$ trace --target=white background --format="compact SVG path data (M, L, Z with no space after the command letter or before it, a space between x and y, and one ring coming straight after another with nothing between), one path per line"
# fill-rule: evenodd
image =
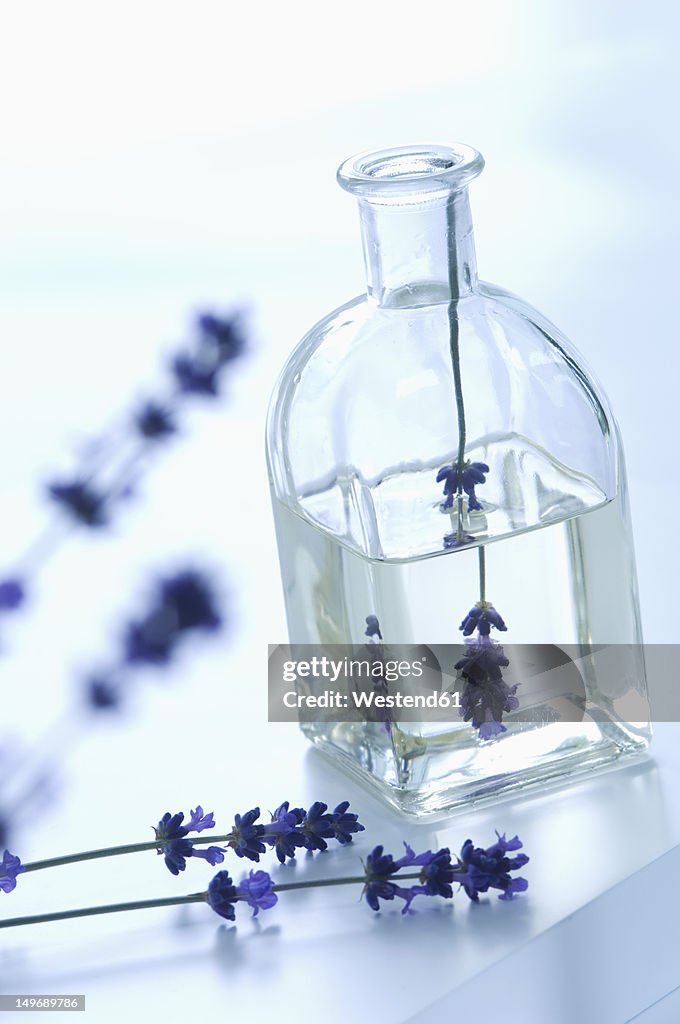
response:
M481 275L526 297L569 334L603 382L621 424L627 456L646 641L676 641L676 453L678 158L677 10L668 2L514 2L405 4L380 0L363 6L196 3L30 3L3 6L3 49L0 67L0 563L9 565L45 520L39 482L68 467L76 447L157 386L166 356L186 334L196 308L248 306L252 353L233 371L225 402L211 412L198 402L186 421L186 436L167 450L108 536L70 543L37 579L34 608L3 629L2 733L39 741L51 766L50 743L60 749L60 797L18 836L23 858L143 838L162 812L204 803L224 822L236 809L353 796L374 839L398 843L404 828L325 765L292 728L265 724L265 645L286 637L263 453L266 402L279 368L298 338L314 321L364 287L356 211L334 183L335 167L352 152L401 143L465 141L482 150L488 166L471 193ZM198 907L189 915L159 912L2 934L0 990L87 991L93 1020L115 1020L132 1002L172 1020L219 1005L259 1021L266 1005L283 1022L322 1005L324 1020L357 1019L402 1020L679 840L680 813L672 784L675 726L660 730L650 763L573 789L408 833L424 844L491 839L493 824L531 840L530 896L510 907L494 903L472 918L466 907L400 919L389 912L376 921L346 891L281 905L262 926L220 930ZM142 600L149 573L194 558L216 569L228 596L233 628L224 640L189 651L169 677L143 679L124 719L67 742L53 724L77 696L81 670L113 650L118 623ZM205 881L199 863L185 881L172 879L154 859L27 876L2 904L2 915L85 903L189 890ZM354 858L347 850L333 862L343 872ZM3 773L0 792L17 782Z

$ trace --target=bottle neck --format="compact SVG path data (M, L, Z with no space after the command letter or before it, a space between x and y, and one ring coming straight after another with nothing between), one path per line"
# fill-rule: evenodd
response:
M425 201L386 203L360 197L359 204L368 294L383 307L403 307L427 305L463 297L474 289L477 278L475 247L467 188Z

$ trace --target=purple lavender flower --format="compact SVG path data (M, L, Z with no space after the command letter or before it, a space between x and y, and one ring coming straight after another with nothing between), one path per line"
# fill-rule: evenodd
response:
M263 840L265 836L265 826L261 824L255 824L260 814L260 808L256 807L243 815L235 814L234 823L227 845L234 850L237 856L246 858L256 862L259 861L259 856L267 851Z
M15 889L17 876L25 870L18 856L14 856L5 848L2 860L0 863L0 890L8 894Z
M451 861L451 854L449 848L443 848L435 853L428 852L427 859L423 860L420 878L426 889L426 894L440 896L444 898L452 898L453 894L452 884L455 879L455 868Z
M271 909L278 901L278 897L273 890L273 883L269 874L262 870L251 870L248 876L242 880L236 890L239 899L247 903L253 910L253 917L257 917L259 910Z
M195 848L191 839L187 838L189 832L200 832L214 827L213 811L206 815L199 804L195 811L191 811L189 822L185 825L182 811L172 816L169 811L163 815L154 831L157 839L163 843L156 853L164 855L166 865L172 874L177 875L186 868L186 861L190 856L206 860L212 866L225 860L222 848L215 846L204 848Z
M489 472L489 467L486 463L465 461L462 470L459 476L458 467L454 464L440 468L436 478L436 482L444 481L444 491L445 499L442 503L442 509L446 510L452 507L454 499L458 492L459 484L468 497L468 511L481 510L482 506L475 495L475 486L486 483L485 474Z
M154 604L145 616L129 624L124 638L125 662L132 663L165 664L171 659L178 641L185 632L196 629L213 631L221 627L221 617L216 607L213 594L208 582L202 574L192 570L187 570L160 582Z
M469 839L463 846L460 857L452 864L450 849L443 848L436 852L426 851L418 855L404 842L405 853L398 861L384 851L382 845L376 846L368 857L365 866L365 881L363 896L374 911L380 910L380 900L390 901L399 898L405 902L401 913L406 913L416 895L439 896L449 900L453 895L453 885L458 882L472 900L477 901L480 893L494 887L502 890L500 898L509 900L516 893L527 890L528 882L522 877L511 878L510 872L522 867L530 860L524 853L512 858L505 855L523 847L517 836L508 841L497 832L498 842L487 849L475 848ZM421 869L415 883L406 887L399 886L399 871L418 865Z
M110 710L119 707L121 698L120 691L113 680L102 674L95 674L87 681L86 692L87 701L94 710Z
M328 845L326 839L333 838L332 815L326 813L328 804L318 801L313 803L309 809L301 826L303 840L302 845L309 851L325 851Z
M352 842L352 835L365 830L365 826L359 822L357 813L348 813L349 801L344 801L336 806L330 817L330 823L332 831L335 837L342 846Z
M455 668L460 670L462 676L472 682L479 684L483 683L490 679L497 681L502 679L502 669L509 666L509 659L505 656L503 647L495 642L471 642L466 646L464 656L455 664Z
M517 684L510 686L503 680L502 670L509 662L501 646L495 643L480 640L467 646L464 655L455 665L465 683L461 694L460 715L478 729L480 739L489 740L506 731L506 727L502 724L503 714L518 709L519 702L516 696Z
M507 853L521 849L523 845L517 836L509 840L497 832L497 843L486 849L478 848L468 839L463 845L459 861L459 871L455 878L462 886L470 899L477 902L480 894L487 892L489 888L501 889L500 899L509 900L517 893L526 891L529 882L522 877L511 878L510 872L523 867L530 859L524 854L519 854L515 857L506 857Z
M303 846L304 838L299 827L305 816L306 812L301 808L289 809L289 801L285 801L273 812L271 823L265 826L264 842L269 843L273 848L280 863L284 863L287 858L294 858L297 849Z
M107 521L105 510L105 498L84 482L75 481L70 483L55 483L48 485L48 494L56 502L73 518L84 525L95 528L105 525Z
M193 848L192 841L188 838L181 839L177 838L167 840L162 848L157 851L158 854L163 854L165 863L168 869L173 875L177 875L186 868L186 860L192 856ZM157 838L161 837L157 833Z
M348 811L350 801L344 801L337 805L333 812L328 812L327 804L320 802L313 803L308 812L301 808L289 809L289 802L285 801L273 814L271 823L265 826L262 840L274 849L281 864L288 858L294 858L297 849L304 848L310 851L327 849L327 839L336 839L342 846L352 842L352 835L365 829L358 819L358 815Z
M477 724L479 738L484 741L491 740L507 731L506 726L498 719L494 717L494 712L490 709L484 710L484 719L481 723Z
M221 870L213 877L208 886L207 893L207 902L216 913L230 921L235 921L235 903L241 898L227 870Z
M380 908L380 900L391 901L397 897L405 901L401 912L406 914L415 895L435 895L434 891L430 892L427 884L414 884L403 888L393 879L402 868L417 865L427 867L434 855L429 851L418 856L405 842L405 856L395 861L392 855L384 854L383 845L376 846L367 857L365 868L366 881L364 886L363 895L370 907L377 912Z
M162 582L160 586L160 598L163 607L173 611L176 618L176 629L181 632L186 630L195 629L216 630L221 624L221 618L215 606L212 592L205 578L198 571L186 570Z
M237 357L244 349L244 340L237 317L223 318L210 313L205 313L198 316L197 325L203 341L215 344L217 351L218 361L221 366Z
M138 432L145 438L149 440L156 440L168 437L176 432L176 424L172 415L168 409L157 403L149 401L135 414L134 424Z
M190 819L187 827L187 831L194 831L199 833L205 830L215 827L214 816L214 811L204 815L203 809L201 805L197 805L196 809L190 811Z
M492 627L500 631L506 631L507 627L501 616L489 601L479 601L467 614L459 627L463 632L464 636L470 636L476 628L480 636L489 636Z
M18 608L25 600L25 591L24 586L20 580L13 578L10 578L0 581L0 611L12 611Z
M453 532L444 536L443 541L443 545L445 549L451 549L463 546L475 540L473 535L462 532Z
M130 623L127 627L124 639L124 659L129 664L145 663L155 665L163 665L170 661L177 641L176 618L172 609L162 606L153 609L145 616L138 620Z
M219 392L218 378L220 366L211 360L206 360L201 353L197 355L181 354L175 357L171 368L180 391L186 394L198 394L204 396L217 396Z
M365 874L366 880L363 891L363 896L370 907L377 912L380 908L379 900L393 900L399 892L399 887L389 879L399 870L391 854L384 854L384 849L382 845L377 845L367 857L365 865Z
M212 866L224 862L224 853L223 849L217 846L201 847L197 847L192 845L191 852L187 855L197 858L203 859Z
M279 901L273 889L273 883L269 874L261 870L253 871L236 886L225 869L215 875L208 886L207 901L213 910L221 916L231 921L235 920L235 904L240 901L247 903L253 910L253 916L257 916L259 911L269 909Z
M383 639L379 624L378 618L374 615L370 615L365 618L366 626L365 635L370 638L375 637L381 641Z

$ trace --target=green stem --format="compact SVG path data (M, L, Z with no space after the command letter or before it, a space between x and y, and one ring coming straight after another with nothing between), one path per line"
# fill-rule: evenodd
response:
M291 891L299 889L303 889L351 884L366 884L366 879L365 875L330 879L314 880L302 882L296 882L279 884L272 886L275 892ZM398 882L401 879L414 879L420 877L421 872L415 872L413 873L407 873L386 877L385 880Z
M64 865L77 862L145 851L159 848L164 844L161 840L104 848L61 856L28 863L24 867L25 873L51 867Z
M152 908L198 902L205 902L207 894L202 892L184 896L146 900L76 909L9 919L0 921L0 928L5 928L29 924L42 923L59 920Z
M459 540L463 535L463 507L462 474L465 460L466 426L460 362L458 304L459 295L458 280L458 267L455 240L454 196L447 205L448 265L450 297L448 311L450 346L458 424L457 485L457 529Z
M162 839L147 842L103 848L56 857L28 863L24 867L25 873L51 867L65 865L78 862L152 850L158 850L166 843ZM191 837L193 845L227 842L233 838L233 833L215 836L215 835Z
M200 892L188 895L137 901L84 908L0 920L0 929L24 925L49 922L66 919L162 907L207 901L208 892ZM365 884L367 878L363 875L339 878L277 884L272 887L274 892L279 892L353 884ZM420 871L387 877L385 881L420 878Z
M480 602L486 602L486 576L485 553L485 548L481 545L478 549L479 571L480 593Z

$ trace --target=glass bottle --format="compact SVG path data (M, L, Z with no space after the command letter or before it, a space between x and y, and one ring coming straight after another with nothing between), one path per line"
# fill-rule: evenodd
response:
M645 721L646 693L634 560L621 441L605 395L572 346L548 320L515 295L478 280L467 186L483 167L482 155L465 145L398 148L355 156L339 167L338 183L358 199L368 290L315 325L292 353L276 385L267 424L267 453L290 642L299 644L448 644L461 643L460 622L466 624L466 654L490 669L490 696L481 695L462 667L468 702L456 722L316 722L301 725L311 741L402 810L422 816L605 765L647 746L649 726L621 721L620 698L633 692ZM511 644L575 645L586 653L595 645L617 645L618 669L599 676L587 657L581 719L563 721L518 707L514 689L497 680L504 667L500 633Z

